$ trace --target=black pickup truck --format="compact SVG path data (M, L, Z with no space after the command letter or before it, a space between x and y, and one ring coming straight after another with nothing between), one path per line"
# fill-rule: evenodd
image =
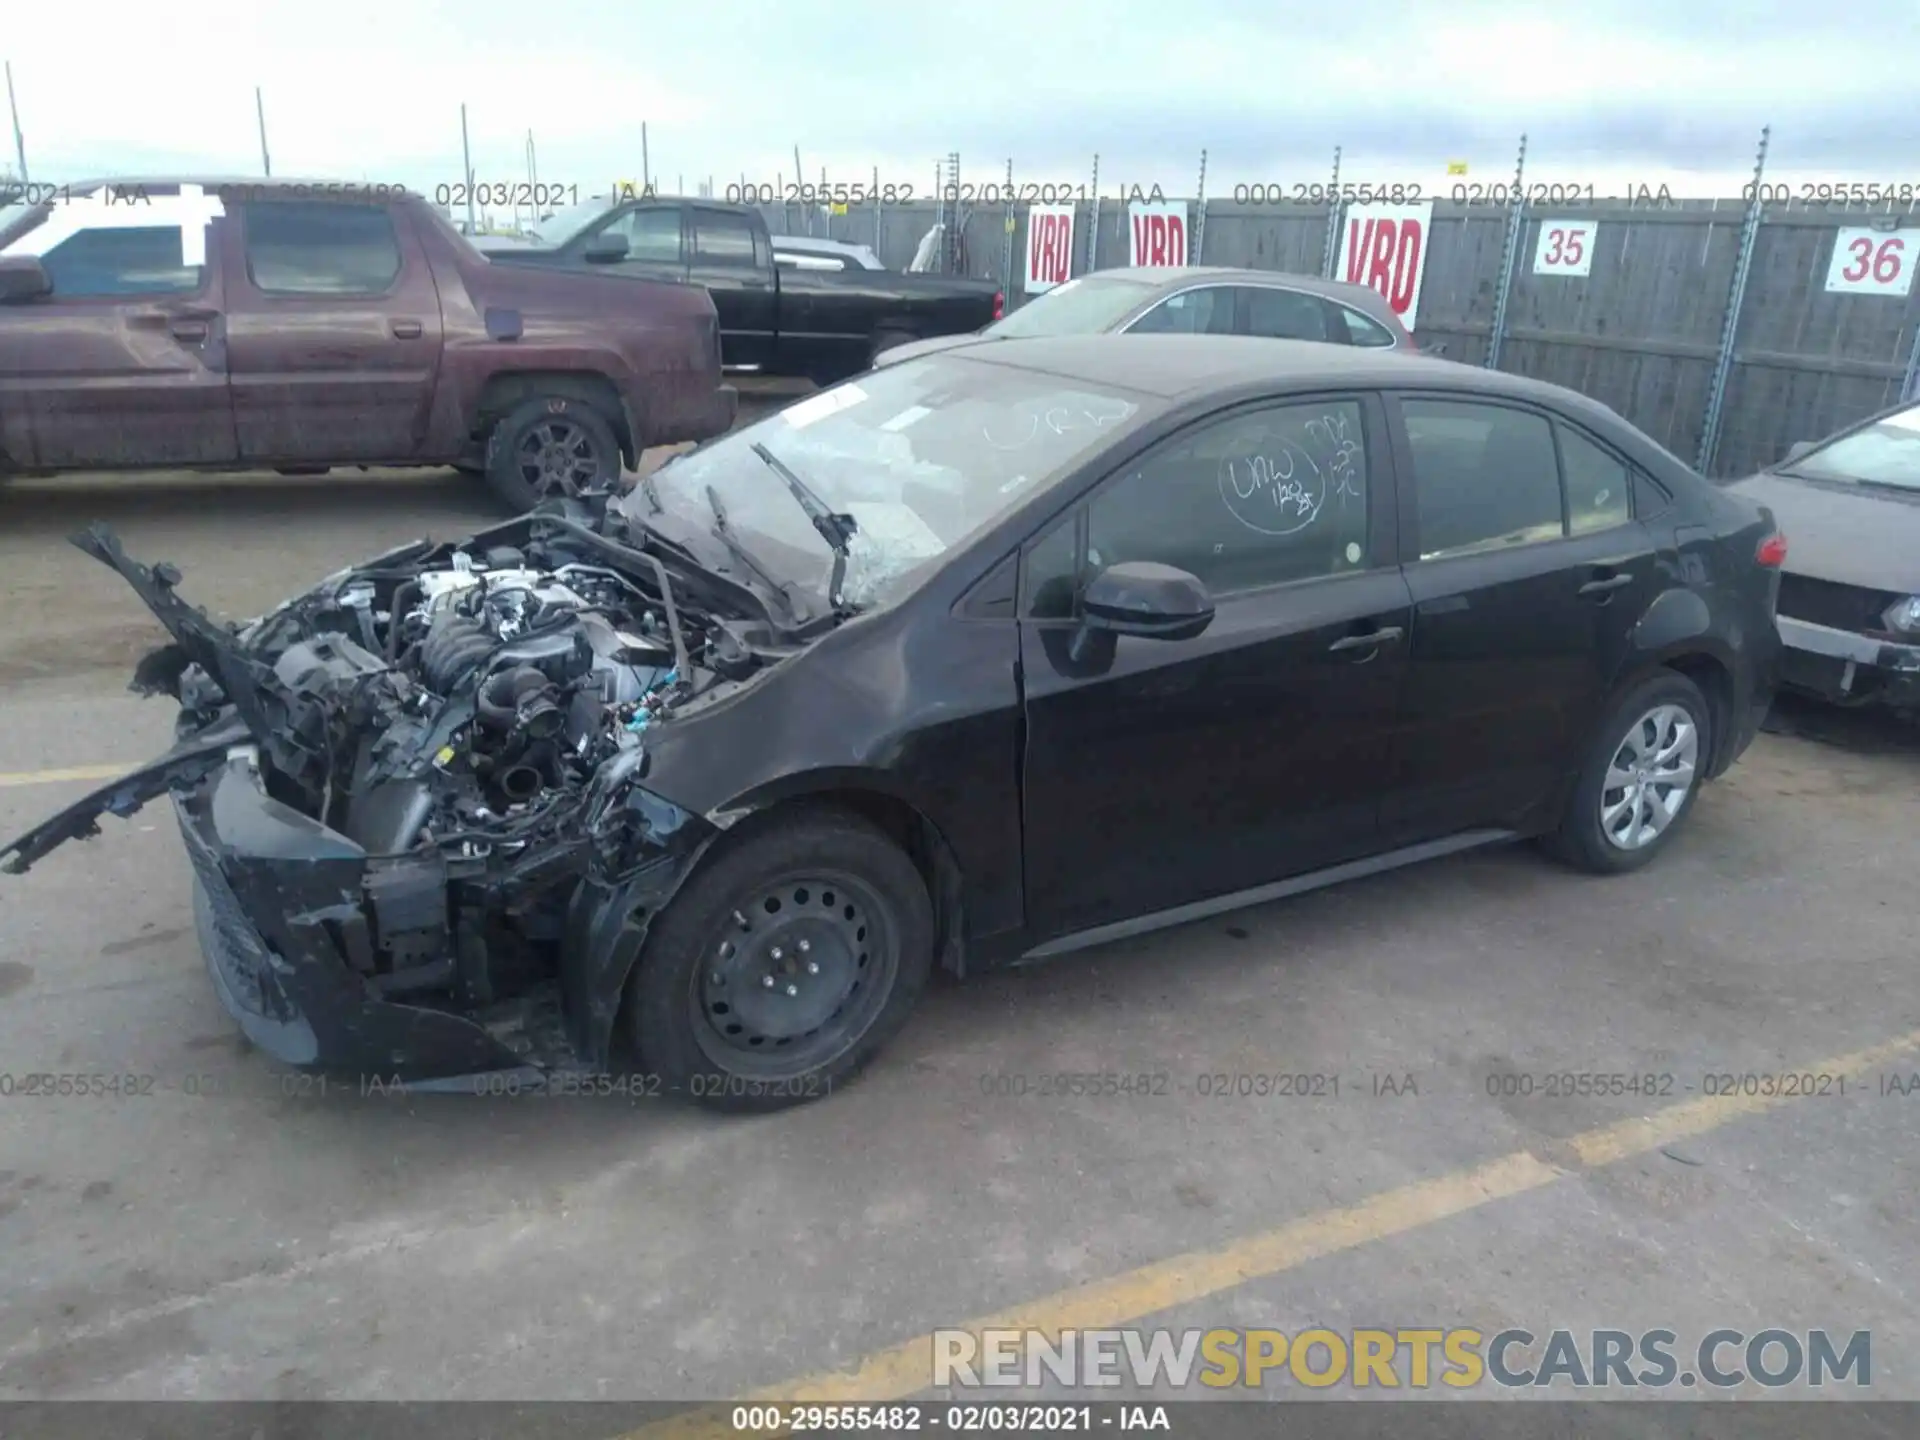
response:
M704 285L720 317L723 361L728 368L832 383L867 369L877 353L910 340L973 332L1003 316L1004 294L994 282L888 271L800 269L776 264L768 227L752 207L647 194L585 201L542 220L531 243L475 241L494 263L608 270Z

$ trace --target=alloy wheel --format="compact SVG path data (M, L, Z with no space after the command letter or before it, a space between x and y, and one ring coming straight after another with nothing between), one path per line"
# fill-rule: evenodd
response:
M1602 785L1599 805L1601 832L1615 848L1630 851L1643 849L1664 834L1683 807L1696 781L1700 731L1692 714L1682 706L1669 703L1652 707L1629 727L1612 754Z

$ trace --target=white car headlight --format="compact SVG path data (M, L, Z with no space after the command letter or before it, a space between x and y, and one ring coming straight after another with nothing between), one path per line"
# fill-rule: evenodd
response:
M1883 613L1883 621L1889 630L1904 634L1920 634L1920 594L1899 599Z

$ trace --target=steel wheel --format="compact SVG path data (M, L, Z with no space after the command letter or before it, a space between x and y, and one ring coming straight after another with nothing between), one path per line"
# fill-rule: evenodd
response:
M793 872L752 889L713 936L694 978L691 1000L694 1035L708 1059L728 1072L764 1079L782 1079L830 1064L857 1044L886 1004L898 969L899 933L890 909L867 884L842 871Z
M528 427L520 437L513 459L516 470L528 486L543 499L578 495L599 478L600 464L593 438L578 422L566 417L549 417Z
M1659 838L1682 809L1696 780L1700 733L1691 712L1678 704L1662 703L1647 711L1629 728L1614 751L1600 786L1600 830L1610 844L1623 851L1640 850Z

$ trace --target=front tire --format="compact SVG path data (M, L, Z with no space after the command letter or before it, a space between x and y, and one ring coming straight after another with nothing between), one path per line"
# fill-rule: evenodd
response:
M930 976L934 945L933 906L914 863L885 834L857 816L813 809L755 831L707 860L655 922L629 983L630 1038L641 1070L658 1077L661 1090L725 1112L765 1113L820 1098L854 1077L904 1024Z
M527 512L544 500L577 496L587 489L616 486L622 474L622 456L618 438L610 421L586 401L570 396L548 395L524 401L499 420L487 437L484 468L490 487L516 511Z
M1567 864L1593 873L1616 874L1641 868L1670 843L1695 803L1713 752L1711 707L1695 682L1674 671L1661 671L1634 686L1613 705L1581 769L1566 812L1557 830L1543 839L1544 849Z

